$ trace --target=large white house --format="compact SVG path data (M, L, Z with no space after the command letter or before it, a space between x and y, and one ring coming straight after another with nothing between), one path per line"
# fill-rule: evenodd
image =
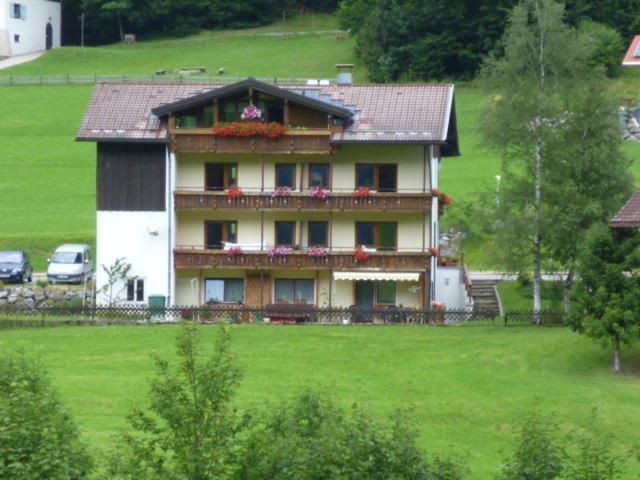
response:
M169 305L238 304L261 308L275 304L298 303L320 307L429 308L433 301L444 302L448 308L467 307L470 301L462 265L441 256L438 246L439 217L450 198L439 189L439 170L441 158L459 155L453 84L364 85L337 83L273 85L250 78L233 84L98 84L76 139L97 142L97 287L108 281L101 268L122 257L133 266L122 292L124 302L146 302L150 294L165 295ZM254 105L258 110L256 121L246 121Z
M18 1L0 0L0 58L8 57L57 48L61 46L61 3L45 0L22 0Z

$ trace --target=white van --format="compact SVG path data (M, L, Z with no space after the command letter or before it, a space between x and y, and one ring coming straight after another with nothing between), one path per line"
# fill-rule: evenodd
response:
M51 259L48 260L49 264L47 275L47 279L52 283L82 283L93 274L93 269L90 248L87 244L65 244L56 249Z

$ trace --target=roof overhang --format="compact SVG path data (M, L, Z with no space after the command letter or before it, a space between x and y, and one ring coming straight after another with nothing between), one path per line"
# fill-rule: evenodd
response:
M398 272L376 271L343 271L341 272L334 272L333 275L334 280L338 281L342 280L347 281L355 281L359 280L368 281L374 281L378 280L385 281L399 281L418 282L420 277L420 272Z
M291 91L280 87L262 82L250 77L242 81L199 94L151 109L153 114L162 117L177 111L192 107L218 98L237 93L249 88L294 102L307 107L322 111L335 116L346 119L350 118L354 114L351 110L303 95Z

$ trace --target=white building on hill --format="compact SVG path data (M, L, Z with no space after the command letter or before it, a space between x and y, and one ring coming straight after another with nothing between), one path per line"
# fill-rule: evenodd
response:
M19 2L7 0L0 0L0 59L60 47L61 43L61 3L45 0L20 0Z

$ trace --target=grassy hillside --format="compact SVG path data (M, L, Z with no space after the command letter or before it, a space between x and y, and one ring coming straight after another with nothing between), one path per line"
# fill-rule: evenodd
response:
M614 431L624 451L640 441L640 432L630 418L640 418L640 382L631 372L616 377L609 372L609 354L587 339L562 328L453 327L449 328L396 327L384 328L352 327L299 327L239 326L233 328L234 349L244 374L238 401L250 410L294 393L307 386L325 386L346 406L357 400L383 415L403 406L413 409L422 444L431 451L455 451L468 454L473 479L495 478L504 450L512 446L516 420L538 404L545 411L553 412L563 431L587 426L592 407L598 407L603 426ZM117 430L125 425L123 418L134 405L146 406L147 381L154 375L150 352L173 358L175 326L150 327L64 328L0 332L0 348L23 349L40 355L65 403L69 406L89 444L104 450ZM624 360L640 369L640 351L625 352ZM210 349L215 327L202 327L205 344ZM640 468L636 462L624 479L638 478Z
M170 70L182 67L207 67L211 75L217 75L218 68L225 67L225 76L335 78L335 63L357 63L353 52L354 40L331 31L339 28L335 19L328 15L308 15L297 17L293 22L278 22L268 27L236 31L213 31L183 38L140 42L133 44L119 44L97 47L67 47L52 51L35 61L0 71L0 76L17 75L56 75L137 74L150 75L161 69ZM360 65L355 72L358 78L365 78L364 70Z
M72 141L91 93L91 86L0 86L0 117L5 121L0 137L3 147L3 173L0 177L0 248L25 248L33 254L38 271L45 268L46 259L57 245L65 241L95 242L95 151L93 145ZM352 39L337 39L337 33L327 33L339 27L334 18L325 15L299 16L293 22L277 23L268 27L238 31L206 32L186 38L140 42L133 45L114 45L91 48L68 47L50 52L36 61L1 71L0 75L151 74L157 70L191 66L207 66L213 74L223 65L227 76L292 77L335 78L334 64L346 62L360 63L354 56ZM481 189L494 189L501 162L499 153L484 146L479 130L484 94L480 89L458 85L456 101L462 156L445 160L441 174L443 191L450 193L456 200L467 199ZM465 243L466 257L473 269L493 269L492 256L487 254L491 239L475 238ZM621 100L640 90L640 72L626 71L624 77L612 83L612 88ZM624 148L634 161L633 174L640 179L640 143L627 143ZM354 73L357 81L367 81L364 69L359 65Z

